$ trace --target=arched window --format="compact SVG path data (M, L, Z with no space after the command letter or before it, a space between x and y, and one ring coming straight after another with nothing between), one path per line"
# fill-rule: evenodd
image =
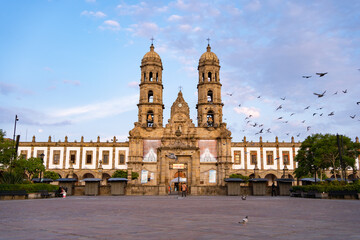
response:
M207 123L208 127L213 127L214 125L214 115L212 111L209 111L207 114Z
M148 93L148 101L149 103L153 103L153 92L151 89Z
M156 73L156 80L158 83L158 73Z
M206 74L202 73L202 82L204 82L205 75Z
M217 73L215 73L215 83L217 80Z
M213 94L212 90L209 90L207 94L207 102L213 102Z
M154 115L152 111L149 111L147 114L147 127L153 127L154 123Z
M210 82L212 77L212 73L210 72L208 72L208 81Z
M143 79L144 77L144 81L146 81L146 74L145 71L143 75L144 75Z
M153 74L154 73L150 72L149 77L149 81L153 81Z

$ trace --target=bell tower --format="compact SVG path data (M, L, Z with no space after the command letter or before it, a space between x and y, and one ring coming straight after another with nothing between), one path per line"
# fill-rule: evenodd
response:
M198 91L198 102L196 106L197 109L198 127L213 127L215 128L219 127L222 122L222 110L223 104L221 98L221 88L220 77L219 73L220 69L219 60L215 53L211 52L210 44L207 45L207 51L203 53L199 60L198 71L199 75L199 79L197 87Z
M140 90L140 97L138 107L138 121L141 127L150 127L154 128L163 126L163 111L164 107L163 102L163 95L162 72L163 68L161 59L159 55L154 50L154 46L155 45L151 44L150 51L145 54L141 62L141 83L139 84Z

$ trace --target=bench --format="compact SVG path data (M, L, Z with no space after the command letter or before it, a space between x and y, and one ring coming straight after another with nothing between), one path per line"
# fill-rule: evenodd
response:
M3 190L5 191L0 191L0 200L4 200L21 199L27 199L28 197L28 195L26 191L24 190L19 190L11 191ZM24 197L25 198L20 198L20 197Z
M344 191L329 191L329 197L336 198L354 198L352 197L357 198L358 196L358 195L357 191L348 191L342 190Z
M52 195L46 190L39 190L38 193L40 193L42 199L43 198L48 198Z

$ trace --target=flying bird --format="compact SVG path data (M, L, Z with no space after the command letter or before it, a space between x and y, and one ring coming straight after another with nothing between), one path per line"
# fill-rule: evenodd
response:
M313 117L314 116L318 113L313 113Z
M320 76L318 77L322 77L325 76L328 72L324 72L326 73L315 73Z
M277 107L276 111L282 108L282 105L281 105Z
M237 105L240 107L241 107L241 104Z
M302 123L305 123L305 120L303 120Z
M254 116L250 114L249 117L250 118Z
M284 117L280 117L276 120L280 120Z
M268 133L271 133L270 129L271 130L270 128L266 130Z
M333 95L335 95L339 92L337 90Z
M290 117L291 116L292 116L296 113L291 113Z
M334 112L330 112L332 113L328 114L328 116L333 116L334 114Z
M321 113L320 116L323 116L323 113Z
M309 131L311 127L309 125L307 128L307 131Z
M232 96L234 94L232 93L226 93L227 95Z
M247 216L240 222L238 223L243 224L249 223L248 222L248 216Z
M283 123L288 123L288 121L284 121Z
M300 133L295 136L299 137L300 135Z
M259 132L259 133L263 133L263 129L262 128Z
M256 98L261 98L261 95L260 95Z
M322 94L314 93L313 94L317 96L319 97L317 98L319 98L323 97L326 92L325 90Z
M286 98L285 96L284 98L280 98L281 100L285 100Z
M351 116L350 114L350 116L353 120L356 116L356 115Z
M342 92L346 94L347 93L347 89L343 90Z
M259 127L262 127L263 125L264 124L260 124Z
M313 76L301 76L304 78L311 78Z
M360 105L360 102L355 103L358 105Z
M310 108L310 106L307 106L307 107L303 109L306 110Z
M322 107L321 107L316 110L320 110L324 108Z
M289 134L290 133L286 133L287 137Z

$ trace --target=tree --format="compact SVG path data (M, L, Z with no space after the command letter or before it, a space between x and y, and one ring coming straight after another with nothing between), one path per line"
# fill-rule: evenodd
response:
M41 158L35 158L34 157L27 159L21 158L14 161L14 171L18 173L23 173L27 175L29 180L31 180L32 179L34 175L38 175L41 172L45 171L45 167L44 166Z
M10 139L5 138L6 134L6 132L1 129L0 130L0 168L5 169L7 169L9 166L12 158L14 158L15 154L15 150L13 141Z
M340 164L339 152L338 148L336 135L326 134L315 134L311 136L308 136L302 144L295 159L298 163L298 166L295 172L296 177L312 176L313 174L321 172L322 173L327 169L331 169L331 170L335 177L341 169L345 170L349 167L355 169L355 159L359 154L360 144L352 142L351 139L345 136L343 138L343 150L342 154L343 158L343 165Z
M60 178L58 173L57 173L53 171L45 171L44 174L44 178L48 178L54 180L58 179Z

